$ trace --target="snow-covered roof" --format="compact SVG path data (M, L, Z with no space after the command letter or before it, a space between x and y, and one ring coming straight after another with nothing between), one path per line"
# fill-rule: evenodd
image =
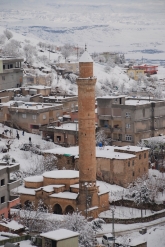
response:
M24 186L20 186L12 190L14 193L22 194L35 195L35 189L25 188Z
M126 97L126 95L104 95L106 96L97 97L97 99L114 99L119 98Z
M115 147L115 149L120 150L130 151L137 152L148 150L149 150L149 148L136 146L125 146L121 147Z
M20 224L17 222L13 220L12 221L3 223L4 222L0 222L0 226L1 225L13 230L18 230L23 228L25 227L21 224Z
M49 128L60 129L67 130L78 131L78 123L74 122L76 123L66 123L60 124L62 125L58 127L56 126L50 126L47 128L51 129Z
M58 230L52 231L45 233L40 234L40 236L50 239L58 241L65 239L72 238L80 235L79 234L79 233L64 229L60 229Z
M41 187L37 189L34 190L36 191L41 190L41 189L46 192L50 192L54 191L54 188L59 188L64 186L66 185L46 185L48 186Z
M79 171L69 170L54 170L52 171L43 173L43 176L49 178L59 178L57 179L63 178L61 179L65 178L67 179L68 178L79 178Z
M65 191L67 192L62 192L50 195L50 197L60 198L67 199L75 200L77 198L78 194L76 193L69 192Z
M87 51L85 51L82 55L79 60L79 62L85 62L83 63L89 62L93 62L92 58L91 57Z
M103 149L98 147L96 147L96 157L114 159L120 159L118 160L125 159L134 158L135 156L136 155L126 153L116 152L115 153L114 149L118 149L118 147L109 146L105 146ZM48 153L59 154L63 155L67 154L71 156L75 156L77 158L79 154L79 147L77 146L73 146L75 147L66 147L68 148L63 147L54 149L47 150L43 150L44 153Z
M32 177L28 177L24 178L24 181L29 182L43 182L43 176L30 176Z
M129 99L125 101L125 105L138 105L151 104L151 103L156 101L153 100L143 100L135 99L137 100L132 99L134 100Z

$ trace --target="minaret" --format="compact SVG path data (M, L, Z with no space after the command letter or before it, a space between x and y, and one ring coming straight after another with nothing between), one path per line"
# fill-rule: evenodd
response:
M89 207L98 206L99 201L97 192L96 181L96 154L95 131L95 89L96 79L93 75L93 61L85 48L85 51L81 57L79 61L79 76L77 80L78 90L78 108L79 130L79 186L78 207L83 213L87 208L87 199Z

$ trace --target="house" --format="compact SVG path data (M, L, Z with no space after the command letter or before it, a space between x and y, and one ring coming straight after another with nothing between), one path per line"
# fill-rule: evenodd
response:
M116 147L110 146L105 146L104 148L96 147L96 170L97 178L102 181L112 184L116 184L121 186L126 187L131 183L137 179L138 177L142 177L143 175L148 173L149 163L149 148L143 148L135 146ZM43 150L44 156L51 154L55 155L58 159L57 164L58 169L66 169L79 170L79 154L78 147L76 146L74 147L64 148L58 148L50 150Z
M10 196L10 191L15 188L19 186L19 182L20 181L11 179L11 173L12 173L19 170L19 164L13 163L9 164L5 162L1 162L0 165L0 215L1 219L6 218L8 218L10 210L10 208L16 205L20 202L18 197L14 196Z
M135 66L134 64L133 68L136 69L144 70L144 73L148 75L150 75L157 74L158 68L158 66L156 65L149 65L143 64L141 65L137 65Z
M57 126L53 125L45 126L40 127L40 131L42 131L42 138L44 139L48 139L48 136L54 143L59 144L65 146L72 146L77 145L78 141L78 122L66 122L68 123L58 121L57 124Z
M50 95L51 91L51 87L49 86L35 85L36 86L21 87L21 94L24 96L28 95L28 94L32 96L33 95L39 94L43 96L47 96Z
M23 79L23 72L22 65L23 59L15 58L1 58L0 61L0 90L2 90L6 89L19 87L22 85Z
M97 98L98 108L98 130L103 129L112 140L112 145L120 146L129 145L135 145L141 141L139 140L161 135L159 134L165 134L165 114L164 110L165 106L165 100L158 100L147 98L139 98L127 97L123 95L116 96L105 96Z
M57 247L77 247L79 246L78 241L79 234L78 232L74 232L66 229L57 229L59 230L52 231L45 233L40 234L40 235L42 238L42 247L48 246Z
M145 69L141 69L132 67L133 68L129 68L127 71L128 76L133 79L137 81L142 79L143 76L144 78L145 73Z
M70 96L64 95L62 96L51 96L43 97L42 100L43 102L48 103L54 103L63 104L63 112L65 113L73 111L77 109L78 107L78 96Z
M63 112L63 106L59 104L45 104L29 102L16 101L10 101L6 103L0 104L0 121L2 121L11 126L14 126L19 129L23 129L29 132L39 134L39 128L43 125L47 125L51 122L58 120L58 116L62 116Z

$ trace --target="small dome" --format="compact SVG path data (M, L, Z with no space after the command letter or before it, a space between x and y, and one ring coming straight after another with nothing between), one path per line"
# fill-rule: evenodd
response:
M79 62L85 62L83 63L89 62L93 62L92 58L91 57L87 51L85 51L80 58Z

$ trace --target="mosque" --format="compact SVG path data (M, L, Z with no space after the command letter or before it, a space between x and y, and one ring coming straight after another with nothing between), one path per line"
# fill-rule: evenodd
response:
M82 55L79 61L79 76L77 79L78 91L79 137L79 171L71 170L57 170L46 172L41 176L33 176L24 179L24 187L19 187L18 190L20 197L21 205L28 204L34 201L36 206L41 198L42 199L46 207L51 206L51 212L58 214L62 214L71 213L77 210L81 211L83 215L90 217L96 218L100 212L104 211L109 209L109 191L101 188L96 181L96 156L95 133L95 91L96 77L93 76L93 60L85 48L85 52Z

